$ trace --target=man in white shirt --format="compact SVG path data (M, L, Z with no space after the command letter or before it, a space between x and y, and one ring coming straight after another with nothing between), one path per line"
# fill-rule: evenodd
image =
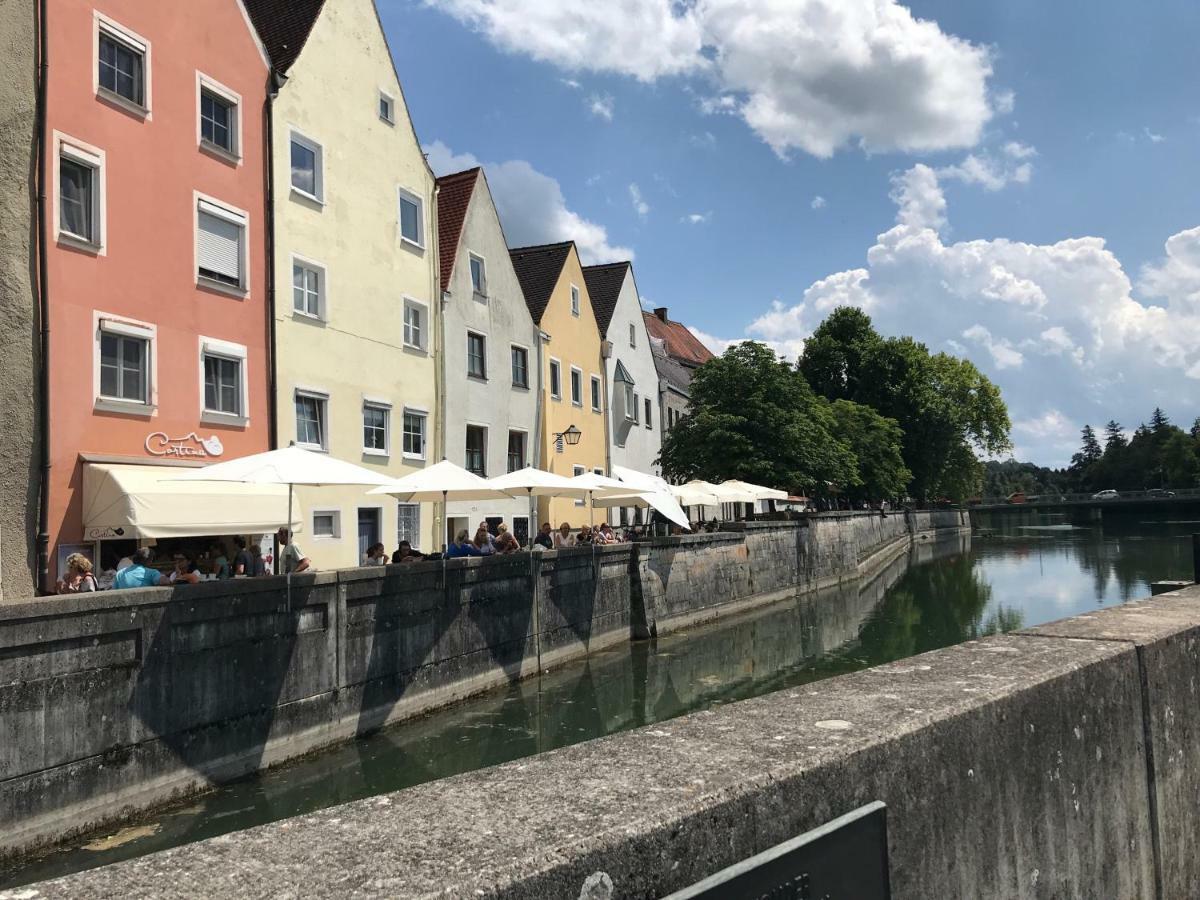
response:
M299 548L292 540L292 536L289 529L282 527L278 531L276 537L282 549L280 553L282 568L284 573L297 573L302 572L310 568L310 560L302 554Z

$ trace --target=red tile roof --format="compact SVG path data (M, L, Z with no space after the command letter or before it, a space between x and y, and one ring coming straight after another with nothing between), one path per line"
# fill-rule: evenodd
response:
M481 170L478 166L468 170L438 178L436 182L438 188L437 201L441 288L444 292L449 288L462 230L472 194Z
M686 366L697 367L714 358L714 354L706 348L683 323L669 320L666 308L659 308L652 312L643 312L646 328L651 338L658 338L662 340L669 355Z

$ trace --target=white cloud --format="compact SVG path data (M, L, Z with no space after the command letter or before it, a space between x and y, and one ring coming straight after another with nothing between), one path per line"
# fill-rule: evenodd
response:
M1011 183L1026 184L1032 179L1032 163L1024 162L1014 165L997 160L987 153L968 155L959 163L937 169L937 175L941 178L955 179L965 184L977 184L989 191L999 191ZM1020 145L1017 152L1025 155L1013 158L1024 158L1037 152L1033 148ZM1005 152L1010 156L1014 155L1008 150L1011 145L1006 145Z
M1011 91L988 95L992 64L991 49L943 32L936 22L917 18L897 0L621 0L617 9L606 3L570 4L554 0L424 0L485 35L496 46L574 71L614 72L648 82L667 76L703 77L708 96L699 102L702 112L737 114L782 157L795 149L825 158L846 145L857 144L869 151L922 151L974 146L993 115L1012 110Z
M1152 132L1148 127L1144 127L1143 132L1147 139L1153 143L1160 143L1166 140L1162 134Z
M945 222L946 201L936 172L925 164L917 164L908 170L892 177L890 197L897 206L897 223L915 229L929 228L937 229Z
M561 78L560 81L563 85L574 90L579 90L582 86L580 82L574 79L568 78Z
M1013 91L1009 90L996 91L993 97L993 106L997 115L1008 115L1012 113L1015 107L1015 95Z
M711 149L716 146L717 140L711 130L689 135L689 143L694 147L701 149Z
M697 339L715 355L721 355L729 347L742 342L736 339L731 340L719 338L693 327L687 327Z
M810 204L811 209L816 210L824 208L827 204L826 199L820 195L815 195Z
M1024 361L1023 355L1012 346L1011 342L1004 338L995 338L986 327L976 324L967 329L962 333L962 337L972 341L987 350L990 354L996 369L1020 368Z
M603 95L592 95L588 101L588 107L591 114L596 117L611 122L614 114L614 100L612 96L607 94Z
M1003 150L1006 155L1014 159L1022 160L1037 156L1037 150L1033 147L1022 143L1018 141L1009 141L1004 145Z
M611 244L605 227L589 220L568 208L558 181L536 170L525 159L484 164L488 181L510 245L518 246L574 239L585 264L634 259L632 248ZM471 154L456 154L439 140L425 147L430 165L439 176L482 164Z
M712 211L702 213L692 213L681 217L680 222L682 223L695 225L702 224L706 224L711 221L712 215Z
M639 218L645 218L649 213L651 208L644 199L638 186L636 183L630 183L628 189L632 205Z

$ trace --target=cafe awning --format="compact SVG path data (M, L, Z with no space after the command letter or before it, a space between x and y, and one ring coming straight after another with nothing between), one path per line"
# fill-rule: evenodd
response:
M175 467L145 465L85 463L83 469L82 519L84 540L168 538L196 536L269 534L279 528L287 517L288 498L286 485L178 481L180 470ZM294 507L292 528L299 531L300 511Z

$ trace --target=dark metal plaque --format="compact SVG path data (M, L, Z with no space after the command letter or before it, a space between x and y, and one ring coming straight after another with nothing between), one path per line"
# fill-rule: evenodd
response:
M890 891L885 803L874 802L719 872L692 886L669 896L666 900L799 900L890 900Z

